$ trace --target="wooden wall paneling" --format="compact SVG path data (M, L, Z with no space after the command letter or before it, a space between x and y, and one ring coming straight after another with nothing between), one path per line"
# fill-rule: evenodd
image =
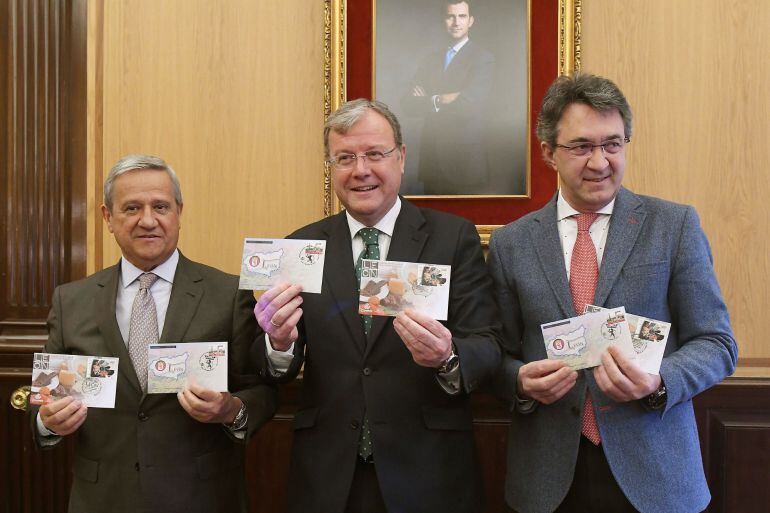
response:
M94 92L102 103L103 173L107 172L120 156L130 153L155 153L168 161L179 175L185 202L179 248L189 257L235 274L239 271L243 240L247 236L281 237L323 215L323 2L288 0L280 2L177 0L158 2L127 0L103 3L103 37L94 41L103 46L102 90ZM104 255L99 267L112 265L120 254L111 234L103 230Z
M709 513L765 513L770 507L770 381L765 379L732 378L695 398L694 403L701 442L704 464L712 495L712 501L708 509Z
M2 229L3 250L0 255L0 270L3 280L3 294L0 300L0 342L35 335L40 343L54 286L85 275L84 225L85 145L85 29L85 0L62 2L51 0L13 0L3 5L3 59L4 77L2 98L5 134L2 157L4 161L1 172L3 206Z
M32 353L40 350L46 338L45 323L54 286L85 275L85 124L85 38L86 0L10 0L0 3L0 111L3 130L0 139L0 195L4 209L0 219L0 291L0 395L3 399L0 411L0 437L3 441L4 455L0 468L0 511L31 513L56 513L64 510L69 489L72 454L71 441L58 451L44 452L34 450L26 416L10 407L8 399L17 387L29 383Z
M634 191L696 206L711 244L717 272L740 348L738 375L770 377L770 344L761 321L770 302L770 239L766 235L770 229L770 179L765 158L761 157L770 128L770 94L766 91L770 78L770 61L767 57L766 31L770 24L770 3L765 0L649 0L641 3L633 0L592 0L583 2L582 57L583 70L612 78L626 94L634 112L634 134L630 145L624 183Z

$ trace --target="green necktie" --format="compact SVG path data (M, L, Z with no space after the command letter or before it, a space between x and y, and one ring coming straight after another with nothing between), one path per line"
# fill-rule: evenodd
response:
M380 256L379 241L378 243L379 230L375 228L362 228L358 233L361 237L364 243L364 249L358 257L356 262L355 269L359 287L360 288L361 271L363 259L379 260ZM371 434L368 417L365 413L362 425L361 436L359 442L359 456L365 460L369 458L372 453ZM372 327L373 317L368 315L362 315L361 318L365 335L368 335Z

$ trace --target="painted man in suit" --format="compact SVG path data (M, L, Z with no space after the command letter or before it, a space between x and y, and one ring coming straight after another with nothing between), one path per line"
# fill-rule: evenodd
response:
M548 205L494 232L488 260L503 321L503 366L497 381L498 392L511 404L512 420L509 435L506 501L518 513L573 512L700 512L709 504L691 398L733 373L738 351L713 269L710 249L694 208L630 192L621 186L632 123L631 109L621 91L608 79L580 73L573 77L560 77L545 94L536 129L546 163L558 172L562 187ZM633 361L611 347L598 367L576 372L557 360L548 360L539 325L582 314L586 302L609 308L625 306L627 312L673 323L658 376L646 373Z
M52 447L66 435L75 435L77 440L69 512L93 512L95 507L121 512L247 512L243 467L245 441L276 411L275 389L260 382L249 354L257 327L251 312L255 302L252 295L238 290L238 278L185 258L177 249L183 203L179 183L174 171L161 158L131 154L117 162L104 183L103 217L122 251L120 263L82 280L57 287L48 321L49 337L45 352L120 357L115 409L90 409L69 397L41 407L33 419L33 431L39 446ZM177 395L147 395L146 332L158 342L229 342L228 387L234 394L217 392L192 384ZM141 298L146 301L145 322L137 309ZM138 362L144 349L144 365Z
M295 417L289 484L290 512L299 513L385 512L477 512L482 508L482 492L474 442L469 393L494 374L499 364L498 328L491 285L474 225L462 218L417 207L398 196L406 154L399 123L387 106L377 101L357 100L346 103L328 119L325 128L325 149L336 194L347 210L295 231L290 238L327 240L322 294L302 294L299 286L282 284L266 292L258 302L254 314L267 336L261 352L265 377L282 383L294 379L304 363L300 408ZM395 318L358 315L357 262L364 258L452 265L447 322L441 322L409 309Z
M431 195L452 194L475 194L484 191L489 179L485 131L488 119L488 100L491 94L495 64L493 55L469 39L469 31L474 22L468 1L445 3L445 23L449 44L429 54L419 67L411 88L403 102L404 111L424 118L420 147L419 176L424 186L424 193Z

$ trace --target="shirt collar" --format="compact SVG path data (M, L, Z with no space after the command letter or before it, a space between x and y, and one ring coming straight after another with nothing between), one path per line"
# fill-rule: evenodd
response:
M563 196L561 189L560 189L558 194L557 205L557 220L559 221L572 216L580 214L581 213L572 207ZM597 212L598 214L611 215L614 209L615 197L609 203L598 211Z
M179 259L179 253L177 248L171 256L161 264L150 271L155 274L160 278L172 284ZM125 288L132 284L139 276L145 272L134 265L123 256L121 259L121 266L122 286Z
M462 47L469 41L469 37L466 36L463 40L449 47L454 49L455 53L459 52Z
M390 237L392 237L394 230L396 221L400 212L401 206L401 201L399 197L396 197L396 201L393 206L373 227L384 233ZM367 226L356 220L346 209L346 215L351 236L351 240L358 234L359 230Z

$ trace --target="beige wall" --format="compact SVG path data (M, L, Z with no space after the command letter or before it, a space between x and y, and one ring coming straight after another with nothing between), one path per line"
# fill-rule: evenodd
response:
M101 95L95 85L96 110L101 109L101 159L95 151L93 173L104 176L120 156L129 153L158 154L173 166L180 177L185 202L180 248L188 256L237 274L244 236L280 237L323 214L323 155L321 133L323 118L323 3L300 0L263 1L245 0L122 0L90 3L92 22L89 43L101 47L102 57L93 56L93 83L101 72ZM93 269L113 264L120 254L109 233L95 222L91 257ZM93 208L101 202L94 191ZM102 258L97 250L100 242L104 249Z
M323 171L322 162L324 1L299 0L267 1L243 0L90 0L89 5L89 157L91 162L89 264L91 271L113 263L120 254L97 216L101 178L120 155L130 152L151 152L165 157L180 174L185 198L181 247L188 256L236 273L243 236L279 236L323 215ZM762 36L770 24L770 2L715 0L582 0L582 69L614 78L628 96L637 116L625 182L633 190L695 205L713 247L716 266L741 347L741 375L770 375L770 343L764 335L764 314L770 304L769 280L770 180L765 155L768 137L770 65Z
M765 39L770 22L770 3L765 0L645 0L583 0L582 69L613 78L627 95L635 114L634 132L624 183L636 192L654 195L696 206L712 246L716 269L739 342L742 375L770 375L770 341L764 321L770 304L770 171L766 155L770 130L770 61Z

